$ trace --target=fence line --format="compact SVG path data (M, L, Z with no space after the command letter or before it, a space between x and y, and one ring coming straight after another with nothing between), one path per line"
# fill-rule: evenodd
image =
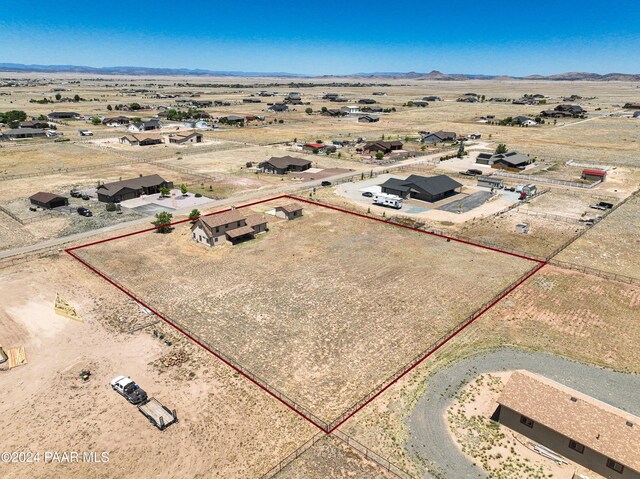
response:
M278 399L289 407L324 431L329 431L327 422L314 415L311 411L299 404L277 389L272 386L259 376L248 370L232 357L221 351L193 332L175 320L168 318L166 314L161 314L154 308L149 305L144 303L134 294L120 283L95 267L81 259L74 253L69 253L90 269L121 290L135 301L148 309L179 331L206 349L227 364Z
M601 277L606 279L610 279L630 284L640 284L640 278L632 277L616 273L613 273L598 269L580 265L555 259L550 259L549 264L560 267L561 268L574 270L583 273Z
M260 479L270 479L274 477L290 464L314 445L326 435L322 432L318 432L311 438L283 459L279 461L279 463L260 477Z
M516 285L533 273L540 266L539 262L536 267L527 271L495 295L489 300L485 302L463 320L450 328L435 341L430 344L428 348L422 351L403 366L380 382L376 387L341 414L337 419L330 423L328 431L332 431L391 384L427 357L430 353L443 344L457 331L465 325L469 323L480 314L494 303L497 299L506 294Z
M333 435L351 447L359 452L367 458L375 462L387 471L401 479L413 479L413 477L408 473L388 460L367 447L338 429L337 429L331 434Z
M597 181L593 183L588 184L563 180L552 179L533 175L526 175L506 172L501 170L497 170L494 174L498 176L523 180L566 186L591 189L603 181Z

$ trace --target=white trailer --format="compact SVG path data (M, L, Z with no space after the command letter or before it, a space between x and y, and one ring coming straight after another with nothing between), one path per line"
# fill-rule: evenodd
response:
M373 202L374 205L378 205L398 209L402 208L403 204L403 199L398 196L385 193L379 193L374 195Z

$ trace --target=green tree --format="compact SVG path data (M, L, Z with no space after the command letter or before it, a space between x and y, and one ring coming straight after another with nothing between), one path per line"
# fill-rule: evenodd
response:
M75 102L79 102L81 99L81 97L77 94L75 94L73 98L74 103Z
M464 142L462 141L461 141L456 155L458 159L459 158L462 158L465 154Z
M130 122L133 123L138 123L142 121L140 117L134 117L132 118L131 118Z
M499 143L495 151L496 154L503 154L507 152L508 150L506 145L502 143Z
M112 111L113 109L113 107L109 104L108 106L107 104L107 109L108 111Z
M141 105L138 103L134 102L129 105L132 110L139 110L141 109Z
M165 197L170 195L170 189L166 187L160 187L159 190L162 197Z
M193 222L201 215L200 211L197 209L193 209L190 213L188 217Z
M170 225L172 218L172 214L163 210L155 215L155 220L151 222L156 228L158 233L168 233L171 229Z
M55 99L58 101L60 101L62 97L60 93L58 93L55 95Z
M378 151L375 155L376 159L380 160L381 159L384 157L384 153L382 151Z
M98 125L102 123L102 120L98 117L93 117L91 120L92 124L94 125Z
M324 105L321 109L321 113L322 112L324 113L328 111L327 107L325 106Z
M319 153L319 149L317 148L313 148L312 152L314 153L312 154L317 154Z
M309 115L311 115L313 113L313 109L311 107L307 107L305 110L305 113Z
M19 126L19 122L25 121L27 117L26 113L24 111L16 110L12 110L4 113L0 113L0 123L6 123L11 128L16 128Z
M188 190L187 185L183 183L180 185L180 189L183 196L187 194Z

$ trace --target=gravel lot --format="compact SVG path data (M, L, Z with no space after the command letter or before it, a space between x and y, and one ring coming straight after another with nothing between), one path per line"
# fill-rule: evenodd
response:
M640 414L640 376L624 374L601 368L577 363L558 357L542 353L527 352L509 348L478 355L464 359L440 371L428 379L427 392L420 400L408 420L408 426L410 430L409 451L411 455L432 464L446 473L446 477L457 478L486 478L486 474L479 468L473 465L470 459L462 453L447 430L445 413L452 403L459 389L471 379L481 374L518 369L525 369L545 376L636 415Z

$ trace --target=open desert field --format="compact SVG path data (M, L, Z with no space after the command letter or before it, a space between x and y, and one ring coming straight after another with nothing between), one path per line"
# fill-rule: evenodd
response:
M254 240L234 246L209 249L192 241L188 226L180 225L171 234L142 234L77 250L75 254L137 295L140 299L224 353L326 422L332 421L415 356L430 349L441 336L466 319L474 310L536 266L534 262L318 207L306 205L303 217L290 222L269 220L270 231ZM259 213L271 209L281 201L259 205ZM479 283L470 271L482 272L484 278ZM145 281L151 273L154 281Z
M557 260L570 263L576 265L630 277L640 280L640 256L637 249L640 244L638 236L638 229L640 225L640 195L636 194L586 233L558 255Z
M155 322L134 303L123 299L117 291L65 254L8 266L3 263L0 275L0 344L5 348L25 346L28 363L0 373L0 428L4 431L1 442L4 450L41 452L41 462L37 464L2 464L2 478L94 477L99 478L138 476L172 478L189 469L189 477L215 477L253 479L265 473L317 432L313 426L216 359L160 322L138 332L130 332L134 327ZM177 412L179 422L160 432L132 405L110 388L109 381L120 374L130 375L153 397ZM109 462L86 464L44 464L44 451L107 453ZM54 314L53 302L58 291L77 309L83 323ZM83 369L92 373L85 383L78 376Z

